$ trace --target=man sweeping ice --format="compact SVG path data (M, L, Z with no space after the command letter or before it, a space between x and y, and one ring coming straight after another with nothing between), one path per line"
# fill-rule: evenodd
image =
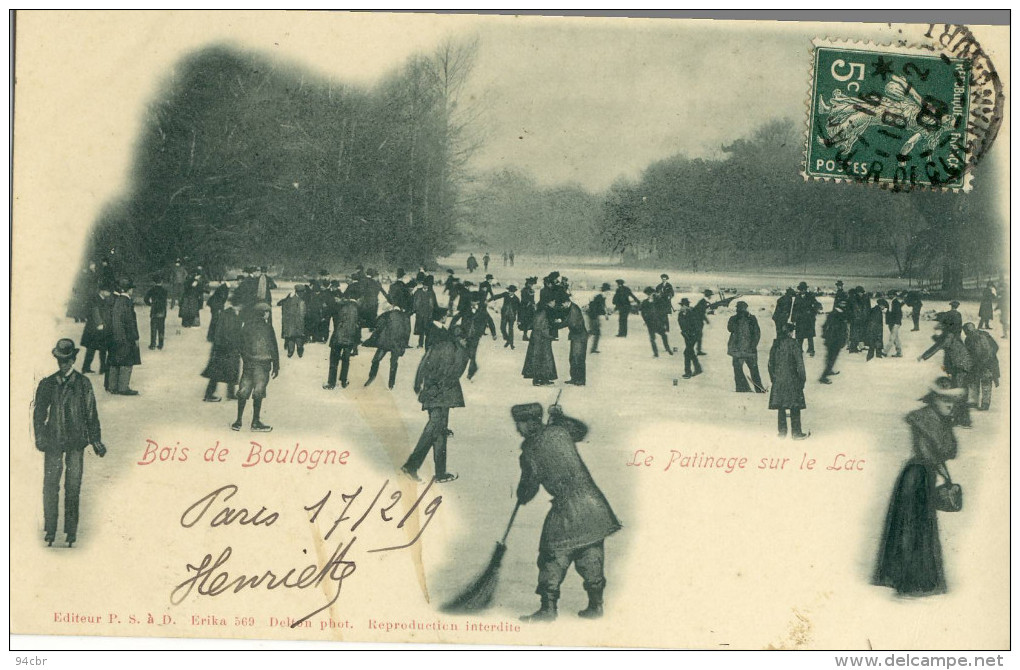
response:
M537 593L541 599L541 609L521 620L535 622L555 620L561 585L572 563L582 578L589 600L588 607L577 614L583 618L598 618L603 614L604 570L604 539L622 527L580 456L575 443L584 439L588 431L585 423L563 415L560 405L554 404L549 409L549 424L543 424L543 407L538 402L513 406L510 410L518 431L524 438L520 459L521 476L517 489L518 505L524 505L533 499L542 485L552 497L551 508L545 519L539 547L539 572Z

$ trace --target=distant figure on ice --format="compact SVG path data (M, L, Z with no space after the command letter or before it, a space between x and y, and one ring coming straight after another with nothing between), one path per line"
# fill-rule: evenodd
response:
M118 283L118 289L114 294L112 299L110 333L110 348L107 359L106 390L115 395L136 396L140 394L130 387L130 383L133 367L141 364L139 344L139 334L134 304L131 294L133 284L129 279L121 278Z
M520 311L518 315L518 326L522 333L522 340L529 341L529 335L533 329L535 316L537 309L535 292L533 287L537 282L537 277L526 278L524 287L521 291L521 302Z
M412 303L415 319L413 333L417 338L417 348L422 348L428 331L434 320L441 319L443 314L438 307L438 301L434 288L434 276L426 275L423 280L417 287L412 296Z
M458 313L451 322L451 328L459 324L463 329L465 344L469 357L469 365L467 371L467 379L472 379L478 371L477 354L479 344L481 339L487 332L491 333L492 339L497 339L495 325L485 306L483 298L480 292L469 292L465 298L466 309Z
M473 273L478 267L478 262L473 253L470 253L466 263L466 268L469 273Z
M377 319L374 331L364 343L365 347L377 349L372 359L369 376L364 385L368 386L373 382L377 375L381 361L388 353L390 356L388 388L392 390L395 384L399 361L408 346L411 332L410 315L398 307L384 313Z
M221 398L216 395L217 384L222 383L226 384L226 396L228 400L236 400L236 388L239 378L241 362L241 321L235 306L231 303L221 311L216 329L208 363L201 375L208 380L203 399L206 402L220 402Z
M603 283L600 288L600 292L593 297L589 304L587 309L589 321L589 330L592 335L592 344L590 353L595 354L600 353L598 347L601 335L602 319L608 320L607 299L612 287L607 283Z
M616 279L617 287L614 294L613 301L614 310L618 313L619 324L617 337L627 337L628 333L628 319L631 312L632 305L639 308L641 303L629 287L626 286L623 279Z
M144 304L150 307L150 339L149 350L164 349L165 322L167 313L167 292L160 277L156 275L153 285L146 293L143 299Z
M979 318L978 329L985 330L991 329L991 323L994 313L994 308L998 297L994 283L990 279L986 284L986 286L983 291L978 314Z
M691 306L687 297L681 299L678 314L678 324L685 343L684 354L684 363L685 371L682 378L688 379L701 374L702 370L697 351L697 341L701 319Z
M568 330L568 337L570 344L569 356L570 378L564 383L577 386L586 386L586 366L587 344L589 334L585 322L584 314L579 306L573 302L569 294L565 293L561 296L559 306L561 312L565 312L565 325Z
M483 262L484 272L488 272L489 265L491 260L490 256L488 252L487 251L483 257Z
M374 268L369 268L366 272L364 277L358 281L358 288L356 296L359 303L359 317L360 327L372 329L375 325L379 310L378 301L379 295L387 296L378 280L378 271Z
M181 259L177 258L171 271L170 308L172 309L178 306L182 300L184 289L188 274L186 269L182 266Z
M997 308L1000 313L1000 321L1002 329L1002 334L1001 339L1005 339L1009 337L1010 323L1010 311L1008 287L1005 284L1000 287L999 292Z
M920 291L913 290L908 292L903 303L911 308L911 318L913 323L912 332L919 331L919 323L923 302L920 296Z
M905 420L911 428L912 452L894 486L886 517L875 571L872 580L874 585L894 588L899 595L924 596L945 593L947 589L937 522L936 483L939 476L948 481L949 477L946 461L957 456L957 443L953 431L952 415L955 405L962 401L963 390L955 387L949 378L939 377L922 400L926 406L908 413Z
M809 292L807 283L803 281L798 285L792 308L792 319L796 327L796 338L799 344L803 349L803 342L807 342L807 354L812 357L815 355L814 338L816 334L816 316L822 310L822 306L813 292Z
M868 349L866 360L869 361L876 357L881 358L885 357L883 340L884 336L884 330L885 314L889 306L887 300L883 298L879 298L876 302L875 306L871 308L866 324L865 337L865 342Z
M207 340L211 342L215 340L215 330L217 326L219 317L226 306L229 298L230 288L228 281L223 281L206 301L210 311L210 321L207 333Z
M847 301L837 299L832 310L828 315L822 327L822 337L826 352L825 361L825 367L818 382L825 384L831 384L830 376L836 375L840 373L834 370L834 366L840 352L846 344L848 335L848 326L846 310L847 306Z
M440 329L435 342L427 348L417 370L414 387L423 410L428 413L428 421L414 449L400 470L415 481L421 481L418 472L430 450L433 454L436 481L442 483L457 480L457 475L447 470L447 446L450 409L465 406L460 380L468 364L469 356L466 349L463 328L456 327L448 331Z
M361 341L361 328L359 324L359 309L357 300L350 293L351 289L349 284L348 291L335 300L330 312L333 326L333 331L329 339L330 354L329 358L327 383L323 385L324 389L331 390L335 388L337 379L337 369L340 365L340 380L342 388L347 388L349 381L349 373L350 359L354 354Z
M564 415L559 405L549 407L549 425L543 425L543 407L537 403L512 406L511 415L522 438L520 462L521 474L517 489L517 500L521 506L531 501L542 487L553 499L545 520L539 545L537 593L541 600L540 610L521 619L530 623L556 620L561 585L572 563L581 578L588 597L588 606L577 615L589 619L603 616L605 580L605 538L621 529L621 524L578 453L576 443L584 439L589 431L584 423Z
M199 267L186 281L179 309L179 316L183 328L196 327L200 325L200 312L203 305L207 283Z
M660 310L663 315L663 319L665 326L665 331L669 332L669 324L670 316L674 311L672 300L675 298L675 289L669 281L669 276L664 273L660 275L660 282L655 288L655 300L660 306Z
M91 367L94 357L98 352L99 364L98 373L106 376L108 352L110 345L110 324L112 316L112 287L103 284L89 296L89 309L80 342L82 347L86 349L82 370L82 374L94 372Z
M296 351L299 357L303 357L305 341L306 341L305 322L307 306L303 297L306 291L304 285L295 285L294 290L276 304L281 307L281 337L283 338L288 358L292 357Z
M889 291L889 297L891 301L889 304L889 309L885 316L885 320L889 333L889 345L887 349L889 352L896 351L890 355L897 358L902 357L902 343L900 335L900 330L902 325L903 307L904 303L900 293L896 291Z
M734 374L735 388L736 392L751 392L753 387L753 392L762 393L766 392L759 373L757 348L760 340L760 328L756 317L748 311L748 304L744 301L737 301L736 306L736 313L728 320L727 327L730 334L726 353L731 356ZM749 385L743 369L746 364L751 378L751 385Z
M503 265L505 268L508 264L508 253L505 251L503 251L502 256L503 261Z
M236 431L240 430L247 400L253 398L253 416L250 429L259 432L268 432L273 428L261 422L261 411L270 378L276 378L279 372L280 364L276 334L269 320L270 305L261 301L255 305L252 319L244 324L240 332L241 342L242 370L240 382L237 392L237 417L231 428Z
M862 286L857 286L850 292L849 315L849 353L859 353L861 345L866 339L868 317L872 308L870 300Z
M521 305L520 297L517 296L517 287L512 284L503 293L496 295L492 298L493 302L501 300L502 302L500 310L500 332L504 340L504 348L508 347L514 350L514 332Z
M703 297L695 304L692 310L696 318L693 324L695 329L695 346L697 355L700 356L706 355L703 349L703 338L704 326L710 322L707 317L709 309L713 306L709 303L709 299L714 295L713 291L706 289L703 293Z
M769 402L769 409L778 410L778 434L781 439L787 436L787 411L789 414L793 439L806 439L810 434L802 431L801 410L806 407L804 388L806 377L802 349L794 338L796 327L788 322L772 345L769 358L768 369L771 382L771 392Z
M971 406L975 406L982 411L987 411L990 407L993 383L998 388L1000 375L999 361L997 357L998 345L990 334L976 328L973 323L968 322L963 326L966 337L965 344L971 358L971 370L969 376L969 388L968 399Z
M794 301L796 294L792 288L787 288L784 294L777 300L772 317L775 326L776 338L783 337L784 326L789 323L793 323L793 311Z
M639 304L639 310L647 330L654 358L659 356L656 340L656 335L661 337L664 349L672 357L673 351L668 339L664 322L667 318L664 308L656 299L655 292L652 287L645 287L644 291L646 298Z
M532 379L533 386L540 386L551 385L557 377L557 373L552 343L557 324L554 315L556 300L554 295L544 303L539 304L534 319L534 324L522 371L522 376L527 379Z
M954 388L961 389L965 397L973 364L968 350L959 333L954 330L955 319L948 311L938 314L938 321L935 327L934 344L918 357L918 361L926 361L941 350L944 356L942 368L948 375ZM971 427L971 420L967 402L962 402L955 405L953 417L957 425Z
M42 380L36 389L33 412L33 424L36 449L44 453L44 473L43 492L45 541L51 547L57 533L60 482L63 474L65 483L64 518L64 530L69 548L75 543L79 514L79 502L83 471L84 451L90 445L98 457L104 457L106 449L102 442L100 425L94 393L90 381L73 369L78 350L71 339L59 339L51 353L57 361L58 371Z
M513 250L512 249L509 253L509 258L510 266L513 267L515 263L515 254Z

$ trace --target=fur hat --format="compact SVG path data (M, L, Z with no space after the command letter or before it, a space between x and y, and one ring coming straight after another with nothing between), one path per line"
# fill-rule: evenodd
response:
M611 290L611 285L607 282L606 282L601 285L601 291L607 291Z
M511 409L511 415L515 422L541 421L543 417L543 406L539 403L528 403L515 405Z

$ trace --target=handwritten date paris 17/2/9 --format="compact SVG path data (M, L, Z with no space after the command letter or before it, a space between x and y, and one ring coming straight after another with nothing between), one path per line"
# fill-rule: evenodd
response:
M361 485L348 492L329 490L317 500L303 507L310 523L316 524L321 518L329 528L322 538L323 543L332 553L327 560L303 566L272 569L248 569L240 573L231 569L233 549L227 545L216 555L208 553L196 564L187 564L187 577L172 590L170 597L172 604L179 605L191 594L214 597L246 590L313 589L328 581L336 587L332 597L321 606L293 621L290 627L296 627L332 606L339 599L344 581L356 571L356 552L375 553L406 549L419 541L442 503L441 495L428 496L435 479L424 487L410 506L400 503L405 494L387 480L376 490L368 491ZM180 519L181 526L187 529L203 526L214 528L228 527L269 528L280 519L280 513L262 506L240 507L233 499L239 493L236 484L226 484L202 496L186 509ZM358 530L368 523L402 530L412 522L394 543L363 550L358 544ZM414 523L420 510L423 518L419 523Z

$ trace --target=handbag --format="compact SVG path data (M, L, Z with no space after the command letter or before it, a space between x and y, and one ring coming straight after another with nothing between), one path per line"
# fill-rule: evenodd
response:
M961 510L963 506L962 489L960 485L953 483L949 475L948 469L943 464L943 468L946 481L935 488L935 506L938 511L951 512L957 512Z

